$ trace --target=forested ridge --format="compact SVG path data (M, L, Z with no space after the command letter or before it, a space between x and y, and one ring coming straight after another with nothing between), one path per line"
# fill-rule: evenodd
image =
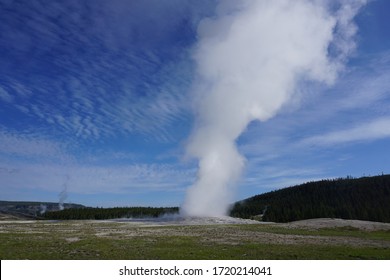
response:
M378 176L355 178L350 177L310 182L295 186L286 188L255 196L235 203L231 210L230 215L234 217L259 219L263 221L282 222L289 222L299 220L317 218L332 218L353 219L384 222L390 222L390 175L382 175Z
M178 207L125 207L103 208L99 208L88 207L84 208L72 208L66 209L59 211L51 211L44 213L43 217L47 219L66 220L94 219L95 220L111 219L124 218L146 218L153 217L155 218L165 214L171 214L178 213L179 209Z

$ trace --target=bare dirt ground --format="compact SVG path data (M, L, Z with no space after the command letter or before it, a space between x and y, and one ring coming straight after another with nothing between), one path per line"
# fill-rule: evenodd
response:
M330 218L321 218L319 219L313 219L297 221L280 225L287 228L297 228L314 229L329 228L346 227L350 227L365 231L376 231L383 230L385 231L390 230L390 223L384 223L367 221L355 220L332 219Z

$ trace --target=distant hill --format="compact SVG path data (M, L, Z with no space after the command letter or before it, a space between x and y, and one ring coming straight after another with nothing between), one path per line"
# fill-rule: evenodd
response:
M67 220L93 219L97 220L106 219L129 218L140 218L159 217L168 214L176 214L180 211L178 207L118 207L110 208L88 207L80 204L66 203L62 205L64 209L60 210L59 203L45 202L11 201L0 201L0 220L31 219L44 219Z
M21 219L32 219L41 218L44 213L50 211L55 211L60 210L59 203L47 202L42 202L20 201L0 201L0 218L8 219L12 218ZM80 204L68 203L63 204L64 209L84 208L86 207Z
M88 207L84 208L78 208L80 209L73 208L65 209L61 211L48 211L42 216L47 219L64 220L85 220L89 219L96 220L110 219L131 218L149 218L153 217L156 218L164 215L171 214L177 214L180 208L176 207L125 207L103 208Z
M306 219L319 218L333 218L352 219L383 222L390 223L390 175L356 178L351 177L311 182L270 192L252 197L235 203L231 210L230 215L234 217L258 219L263 221L282 222L288 222Z

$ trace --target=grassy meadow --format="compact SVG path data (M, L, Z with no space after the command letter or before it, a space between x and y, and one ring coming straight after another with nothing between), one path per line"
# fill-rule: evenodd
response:
M390 231L366 231L351 227L313 229L297 228L287 228L278 224L199 225L146 225L121 222L72 221L58 222L40 221L18 222L8 221L0 224L0 259L115 259L205 259L323 259L390 259Z

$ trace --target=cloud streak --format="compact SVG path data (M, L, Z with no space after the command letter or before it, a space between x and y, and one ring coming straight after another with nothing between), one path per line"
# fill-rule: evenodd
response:
M302 145L307 146L315 145L322 146L328 146L336 144L340 144L354 142L364 142L378 140L388 138L390 137L390 120L389 116L384 118L376 119L371 121L359 124L353 127L335 131L320 135L318 135L308 138L303 141Z
M103 166L73 163L61 164L49 164L41 163L35 164L21 163L9 164L11 163L0 162L0 169L2 180L0 191L5 192L11 188L15 190L21 189L51 192L55 194L61 193L65 188L69 198L71 199L71 194L86 194L90 195L106 193L128 195L139 192L147 193L158 191L168 191L182 192L185 185L189 183L189 178L193 177L193 170L183 169L176 165L162 164L131 164L118 166L114 165L109 165Z
M178 70L172 68L162 73L159 79L167 81L163 83L159 83L159 87L147 89L140 95L136 87L132 84L120 79L111 85L102 81L99 73L104 70L100 69L94 74L82 75L71 77L61 77L56 80L47 80L25 85L35 93L28 96L13 98L11 94L4 90L0 90L0 101L8 102L9 106L13 106L18 113L32 120L31 124L38 122L46 123L53 129L45 132L49 134L57 133L71 135L76 138L87 139L97 139L101 137L109 137L121 132L125 134L143 133L158 140L160 135L168 135L167 131L175 122L188 117L186 96L182 93L188 85L188 79L183 72L182 81L178 78L174 82L170 81L168 71L174 72ZM123 84L118 89L114 84L118 82ZM20 84L20 80L14 82Z
M10 103L14 100L13 99L12 95L8 93L8 91L1 87L0 88L0 100L5 102Z
M0 154L4 157L10 158L14 157L31 160L55 160L69 158L64 152L65 146L61 143L45 139L32 134L17 134L11 133L5 130L0 130Z

